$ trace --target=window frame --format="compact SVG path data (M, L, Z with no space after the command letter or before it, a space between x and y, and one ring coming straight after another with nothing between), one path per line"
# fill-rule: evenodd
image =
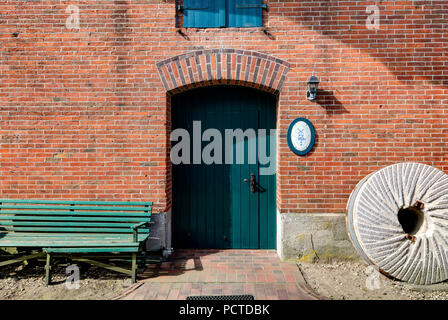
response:
M180 4L176 4L176 14L181 17L180 23L182 28L190 29L237 28L259 28L263 27L263 10L268 11L268 6L265 0L223 0L219 2L212 0L201 0L208 3L206 8L197 1L199 0L182 0ZM196 2L196 7L186 7L192 5L192 1ZM251 15L252 10L256 10L256 13ZM210 8L210 3L214 5ZM241 9L245 11L237 11ZM187 16L191 14L191 18Z

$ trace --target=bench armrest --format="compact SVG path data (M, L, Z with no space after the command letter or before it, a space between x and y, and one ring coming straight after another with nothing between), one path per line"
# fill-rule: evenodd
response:
M144 222L142 222L131 226L131 228L133 232L133 241L136 242L137 242L138 238L138 228L142 227L143 226L148 225L149 227L150 222L148 221Z
M131 226L131 229L134 230L135 230L145 225L149 225L151 223L148 221L144 222L142 222Z

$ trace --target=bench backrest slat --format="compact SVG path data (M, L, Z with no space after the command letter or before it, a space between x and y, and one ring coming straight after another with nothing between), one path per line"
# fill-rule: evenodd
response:
M62 200L43 200L21 199L0 199L0 203L16 203L21 204L25 203L36 204L63 204L86 205L108 205L110 206L115 205L134 206L132 205L143 206L143 205L152 206L154 202L134 202L112 201L78 201L66 200L68 201Z
M120 207L106 206L63 206L41 205L0 205L0 209L30 209L37 210L41 209L52 210L89 210L112 211L145 211L145 208L131 207L126 207L118 206Z
M0 225L8 221L63 221L73 221L71 222L79 221L102 222L118 222L122 223L127 222L133 222L133 224L146 221L151 221L151 218L146 216L142 217L120 217L112 216L114 217L106 216L97 217L71 216L61 216L43 215L45 216L37 215L28 215L24 216L20 215L12 215L0 214Z
M59 210L52 211L36 210L13 210L1 209L0 214L13 214L18 216L37 215L52 216L56 216L73 215L75 211L76 216L111 216L111 212L96 211L83 211L77 210L79 211ZM150 214L153 210L145 210L145 212L139 212L135 211L129 212L116 212L118 211L112 212L113 216L128 217L147 217L149 212Z

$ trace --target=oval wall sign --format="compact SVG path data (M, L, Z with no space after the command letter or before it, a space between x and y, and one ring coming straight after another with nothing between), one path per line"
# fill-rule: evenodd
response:
M293 120L289 126L287 134L287 140L289 148L297 155L305 155L310 152L314 145L315 139L315 132L314 128L312 124L308 119L302 118L297 118Z

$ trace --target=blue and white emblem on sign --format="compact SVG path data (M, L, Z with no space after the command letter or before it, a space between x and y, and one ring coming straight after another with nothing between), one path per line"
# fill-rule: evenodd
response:
M287 140L289 148L297 155L304 155L311 151L314 145L315 139L315 133L314 128L311 122L304 118L296 118L289 126L287 134Z

